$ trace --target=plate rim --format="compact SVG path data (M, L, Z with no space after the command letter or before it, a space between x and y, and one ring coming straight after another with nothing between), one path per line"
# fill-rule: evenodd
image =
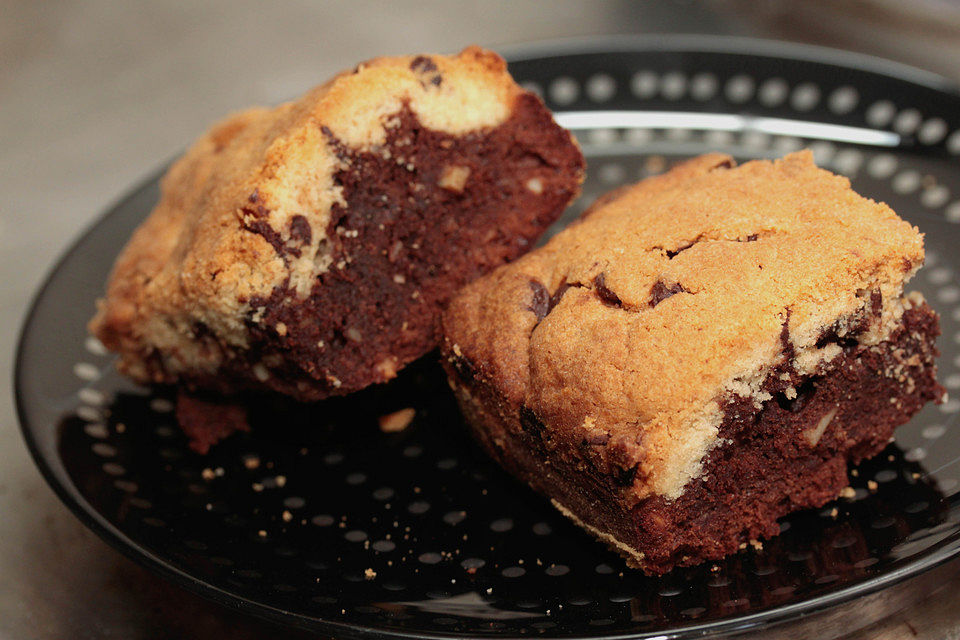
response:
M669 34L617 34L544 39L498 45L497 50L509 63L526 62L538 59L566 55L582 55L658 51L712 53L760 56L826 64L874 73L921 85L933 90L946 92L960 99L960 83L936 72L880 56L820 45L755 37L727 35L704 35L692 33Z
M47 484L73 515L122 555L189 591L221 605L287 626L351 637L386 637L431 640L454 638L519 638L523 636L411 631L337 621L295 613L243 597L168 564L117 528L82 497L71 479L45 456L33 434L22 395L26 341L32 322L53 281L67 260L74 256L89 237L97 232L106 220L120 214L125 205L156 185L171 162L167 161L139 181L89 222L42 275L40 286L32 296L18 328L12 380L16 417L29 453ZM566 55L578 55L659 52L724 53L828 64L861 72L865 71L920 85L960 100L960 84L938 74L888 59L823 46L746 37L687 34L643 34L560 38L497 46L508 63L523 62ZM683 634L699 633L725 637L782 626L801 619L835 611L838 607L917 577L960 557L960 532L941 541L916 560L867 581L801 601L719 621L690 624L667 629L604 635L565 636L566 640L668 638Z

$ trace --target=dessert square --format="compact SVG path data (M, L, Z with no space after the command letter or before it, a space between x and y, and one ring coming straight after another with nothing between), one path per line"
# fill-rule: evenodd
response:
M903 285L923 263L923 236L886 206L855 194L848 180L816 167L809 151L772 161L752 161L738 167L728 155L712 154L693 159L665 173L605 196L547 245L463 288L443 316L443 363L473 433L495 460L549 498L562 513L623 554L632 565L654 574L728 555L753 541L778 534L777 517L833 500L847 484L847 466L880 451L890 442L894 428L944 392L934 379L938 318L917 292L903 296Z
M472 46L455 56L410 56L374 59L338 76L294 102L236 113L205 133L164 176L160 202L120 254L90 329L108 348L119 353L119 369L139 381L227 392L264 388L308 401L346 393L393 378L399 369L436 346L439 313L454 291L466 282L524 253L579 191L584 158L571 135L556 124L540 99L515 84L498 55Z

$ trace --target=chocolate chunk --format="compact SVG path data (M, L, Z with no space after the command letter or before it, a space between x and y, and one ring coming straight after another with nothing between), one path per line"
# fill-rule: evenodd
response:
M543 320L550 311L550 295L545 286L537 280L530 280L529 285L532 291L532 298L528 309L534 313L538 322Z
M285 246L280 235L266 220L269 211L261 205L257 205L256 208L245 207L241 209L241 227L250 232L261 236L270 244L279 256L283 256L292 251ZM299 256L299 250L295 251Z
M678 293L686 291L681 284L677 283L668 284L662 280L657 280L651 288L651 296L649 304L652 309L663 301L672 296Z
M435 71L438 69L433 59L428 56L421 56L414 57L410 64L410 69L415 72L422 73L426 73Z
M751 234L746 237L746 241L748 242L752 242L757 240L759 236L757 235L759 234Z
M538 417L534 411L525 405L521 405L519 409L520 425L524 432L538 440L541 440L545 425Z
M531 304L530 310L537 314L537 320L539 324L546 316L550 314L553 310L560 302L567 290L574 286L579 287L583 286L576 283L572 284L564 280L553 293L546 300L545 305L541 305L541 295L547 295L545 287L542 294L539 291L538 285L542 287L540 283L535 281L531 281L530 285L534 292L534 302L536 302L536 308ZM542 316L539 310L543 311Z
M191 327L191 331L194 341L208 337L215 338L215 334L211 330L207 324L202 322L194 322Z
M617 469L615 473L615 481L618 486L625 487L633 484L637 473L637 465L626 469Z
M594 278L593 285L599 299L606 305L616 307L622 307L622 302L618 296L610 289L605 284L605 273L600 273Z
M417 56L410 64L410 69L414 72L423 76L432 75L428 80L425 77L421 78L421 84L427 88L427 82L434 86L439 86L442 82L442 77L438 70L437 66L433 59L427 56Z
M455 356L451 359L451 363L461 379L467 383L472 383L476 380L478 372L477 368L469 358L462 356Z
M736 166L736 162L731 158L727 158L722 160L710 168L710 171L721 170L726 169L730 169Z
M789 321L791 314L791 310L788 306L785 311L784 321L783 321L779 337L782 349L784 353L785 360L789 362L793 359L795 352L792 342L789 335Z
M695 245L697 241L695 241L688 244L679 247L675 250L666 250L665 252L668 258L668 259L672 259L677 255L690 248Z
M850 321L854 324L849 325L848 332L843 336L839 336L839 327L840 323L835 323L822 331L816 342L816 348L822 348L829 344L836 344L844 348L854 347L858 344L855 336L865 329L866 323L863 318L858 316L857 319Z
M312 240L312 230L310 224L304 216L298 214L293 216L290 223L290 236L291 240L304 245L309 245Z
M878 317L881 313L882 307L882 294L880 290L872 290L870 297L871 312L872 310L873 315Z
M566 292L572 285L566 281L563 281L550 297L549 304L549 309L550 311L558 305Z

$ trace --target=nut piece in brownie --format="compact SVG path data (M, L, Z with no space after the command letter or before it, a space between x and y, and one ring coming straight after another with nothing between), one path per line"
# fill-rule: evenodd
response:
M755 161L739 166L720 153L699 157L602 200L547 245L465 287L452 301L443 319L443 361L472 431L495 459L546 496L566 515L626 556L629 563L655 574L735 553L743 543L778 534L777 518L795 510L823 505L847 486L846 467L885 448L895 428L944 391L934 379L938 318L918 294L903 295L902 287L923 263L922 235L885 205L856 195L846 179L817 168L806 151L775 161Z
M457 287L525 252L578 192L585 162L571 134L559 127L538 97L520 88L508 74L504 61L495 54L472 46L456 56L417 56L375 59L338 76L296 101L270 109L252 109L231 116L200 138L163 178L161 200L119 256L90 330L120 356L120 369L139 381L229 392L249 388L264 388L312 401L392 379L398 370L436 345L439 313Z

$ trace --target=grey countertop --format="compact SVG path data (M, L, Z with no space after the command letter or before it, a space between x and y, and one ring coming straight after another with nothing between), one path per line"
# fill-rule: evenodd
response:
M904 61L960 79L960 8L946 1L930 0L908 7L885 1L851 3L840 8L829 2L588 2L462 2L418 1L386 3L289 1L268 3L241 1L122 3L105 0L36 2L0 0L0 282L0 382L9 391L16 335L28 301L54 259L76 235L125 190L175 154L212 121L234 108L284 99L365 58L388 53L455 50L471 42L491 46L557 37L610 33L697 32L784 38L855 49ZM3 392L0 403L0 638L240 638L299 637L207 602L153 576L108 547L85 528L59 503L30 461L17 428L11 392ZM857 638L959 637L960 583L954 581L924 603L859 633Z

